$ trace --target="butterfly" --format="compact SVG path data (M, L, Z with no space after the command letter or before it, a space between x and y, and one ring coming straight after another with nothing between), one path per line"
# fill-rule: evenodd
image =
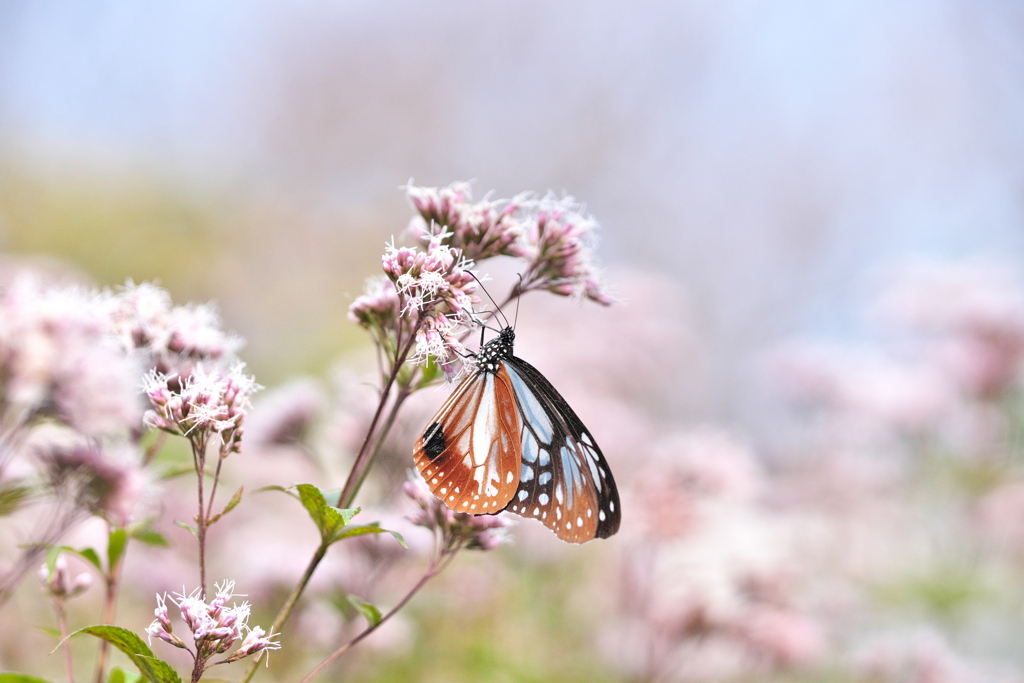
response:
M507 325L496 338L483 345L476 355L476 371L457 386L414 445L414 460L432 492L452 510L473 514L494 514L505 511L540 520L566 542L579 543L616 534L620 524L620 502L613 476L596 441L566 401L538 370L513 354L515 331Z

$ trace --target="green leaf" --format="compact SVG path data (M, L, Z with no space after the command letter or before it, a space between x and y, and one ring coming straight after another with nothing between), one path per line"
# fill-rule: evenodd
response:
M317 487L307 484L300 484L296 486L300 500L319 530L323 541L330 543L337 532L344 528L353 517L359 512L359 508L349 509L341 509L328 505L323 494Z
M198 539L198 532L197 528L185 522L175 521L175 524L180 527L187 530L194 536Z
M49 680L43 679L23 674L15 673L0 673L0 683L51 683Z
M67 549L83 558L95 566L99 571L103 572L102 563L99 554L92 548L88 548L79 549L67 548Z
M373 605L363 600L357 596L350 594L346 596L348 602L366 618L371 627L377 627L382 621L382 616L380 610Z
M168 547L169 543L163 535L149 528L134 525L128 528L129 537L147 545L163 547Z
M212 525L214 523L236 507L241 502L244 490L244 487L240 487L235 493L231 499L222 511L209 520L208 524Z
M421 367L422 375L421 379L416 384L416 390L424 388L432 384L444 374L440 366L433 357L428 357L427 362Z
M84 628L70 635L69 638L82 633L86 633L101 638L123 652L138 668L141 674L151 683L181 683L181 680L170 665L156 657L144 641L131 631L116 626L98 625Z
M139 674L131 672L127 672L117 667L114 667L108 680L108 683L141 683L145 680L144 677Z
M366 525L350 526L346 526L341 529L332 536L331 543L357 536L372 534L388 533L394 536L403 547L407 547L403 537L399 533L379 527L379 523L374 522Z
M66 552L76 555L84 559L92 565L102 574L103 572L102 562L99 555L94 549L90 548L77 549L69 546L52 546L47 550L46 561L49 576L52 576L57 558L63 553Z
M109 535L107 553L108 567L113 573L113 568L118 564L126 548L128 539L128 535L125 529L121 528L117 528L112 530Z
M293 489L293 487L286 487L278 485L267 485L256 490L256 493L271 491L277 491L286 493L298 500L299 498L298 494Z
M18 480L12 480L5 483L0 490L0 516L6 516L12 514L22 507L27 501L31 494L31 487L20 484Z
M190 462L181 462L183 463L172 465L164 470L160 477L161 480L169 480L192 473L195 473L196 469L195 465Z

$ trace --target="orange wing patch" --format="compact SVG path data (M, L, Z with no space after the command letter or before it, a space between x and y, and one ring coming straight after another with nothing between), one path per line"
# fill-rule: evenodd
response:
M415 445L414 459L419 470L432 492L451 509L472 514L498 513L509 503L519 487L520 453L520 423L512 386L503 366L497 374L481 372L464 380L443 405Z

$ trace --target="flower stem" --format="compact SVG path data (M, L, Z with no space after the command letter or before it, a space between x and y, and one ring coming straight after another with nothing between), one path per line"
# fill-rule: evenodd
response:
M415 341L415 328L409 331L408 339L400 347L392 366L389 375L382 388L380 400L352 469L338 500L337 507L345 508L351 505L366 474L373 453L379 445L381 435L377 433L377 427L385 408L396 380L410 352Z
M69 683L75 683L72 655L68 635L69 637L63 598L54 598L54 606L57 616L59 631L62 639L62 643L61 647L66 671Z
M109 568L109 575L105 577L105 596L103 624L114 625L116 618L116 604L123 564L124 552L122 552L115 562ZM105 669L109 653L109 643L105 640L101 640L99 652L97 658L95 682L102 683L105 679ZM111 533L108 528L108 539Z
M375 624L370 625L357 635L341 646L318 665L306 677L302 679L301 683L307 683L311 680L342 655L386 622L409 602L414 595L432 578L441 572L450 562L454 554L434 558L428 566L426 571L417 582L395 606L390 610Z
M284 603L269 630L270 635L279 633L284 623L287 619L311 578L317 567L324 557L329 546L325 543L321 544L311 559L302 577ZM258 657L251 662L245 674L242 679L242 683L250 681L258 667L260 661Z
M378 436L374 441L374 446L371 450L366 460L366 464L360 477L355 485L355 491L352 498L358 491L370 470L386 439L396 419L398 413L405 400L411 395L412 391L406 386L400 386L391 408L379 432Z
M206 592L206 560L205 556L206 534L207 527L206 520L204 492L205 461L206 441L202 438L197 439L190 439L198 481L197 489L198 501L198 512L195 520L197 525L196 532L199 549L200 586L201 596L205 600Z

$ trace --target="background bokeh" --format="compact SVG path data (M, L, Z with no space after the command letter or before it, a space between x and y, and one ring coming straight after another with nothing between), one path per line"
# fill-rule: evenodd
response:
M853 305L873 268L913 255L951 256L981 251L1020 257L1024 100L1021 44L1024 16L1014 2L920 2L717 2L419 3L328 2L120 3L5 2L0 7L0 182L5 251L66 257L103 284L158 278L180 299L217 299L230 324L250 340L249 357L262 376L320 367L352 333L342 320L346 303L374 267L378 245L405 225L406 204L397 188L410 179L429 186L472 178L479 193L565 190L584 200L602 223L604 262L664 272L691 295L710 350L702 411L733 418L742 404L744 359L752 347L795 331L853 332Z
M475 193L507 197L525 190L567 192L582 200L602 225L598 253L631 312L601 327L599 310L584 313L603 334L623 339L606 347L654 384L663 401L648 410L663 425L713 424L764 445L757 457L775 456L794 427L791 415L780 428L778 395L764 388L763 373L767 351L790 338L809 337L859 344L873 336L862 309L892 273L908 262L972 259L1015 271L1024 254L1024 6L1007 0L809 1L480 2L279 2L77 3L0 0L0 246L4 258L78 273L100 286L157 280L180 302L215 300L227 326L248 340L243 356L260 383L272 388L297 375L323 376L345 354L360 353L366 339L345 313L366 277L378 273L381 246L407 224L411 210L399 186L473 180ZM508 558L497 576L540 602L560 602L566 570L544 583L547 558L524 569ZM555 385L572 384L573 353L547 352L535 341L531 358L546 357ZM565 316L524 300L522 315L541 338ZM629 463L630 428L616 425L613 467ZM494 672L469 654L444 676ZM413 677L421 650L409 645L396 671ZM548 681L541 665L508 676ZM485 638L499 638L493 622L478 614ZM597 405L592 415L615 422L614 408ZM644 335L664 335L659 345L644 346ZM669 376L647 367L657 357ZM542 623L558 632L557 614ZM508 594L493 604L517 604Z

